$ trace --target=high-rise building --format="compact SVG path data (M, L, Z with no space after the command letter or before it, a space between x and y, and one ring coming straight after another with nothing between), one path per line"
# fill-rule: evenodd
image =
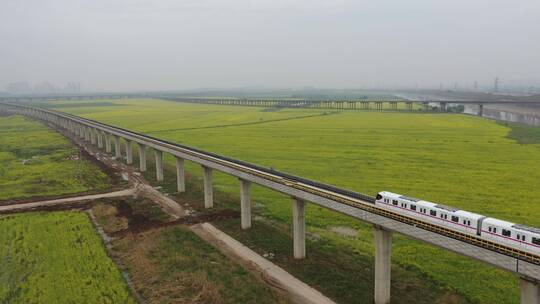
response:
M43 82L35 86L34 87L34 93L41 94L50 94L57 93L61 91L60 88L59 88L52 84L46 81Z

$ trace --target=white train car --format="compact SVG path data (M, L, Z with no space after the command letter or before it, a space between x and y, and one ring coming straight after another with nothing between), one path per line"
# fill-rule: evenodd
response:
M376 205L384 209L398 211L403 214L407 214L415 218L419 218L426 222L445 227L472 235L478 235L478 223L484 216L450 207L445 205L438 204L384 191L378 194L376 200Z
M376 196L375 206L430 223L474 236L534 254L540 255L540 229L520 225L509 222L496 219L444 205L417 199L386 191L382 191Z
M489 240L509 246L514 248L533 253L540 254L540 229L530 227L492 218L486 218L482 223L482 237Z

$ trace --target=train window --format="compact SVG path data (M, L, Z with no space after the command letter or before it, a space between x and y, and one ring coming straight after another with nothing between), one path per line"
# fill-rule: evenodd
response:
M502 229L502 234L503 236L507 236L507 237L511 236L511 232L510 230Z
M497 228L493 228L493 232L496 233L497 233Z
M522 235L522 241L525 241L525 235Z
M392 203L394 205L398 205L398 201L397 200L393 200Z
M453 222L459 223L459 217L455 216L452 216L451 219Z
M517 233L516 237L519 241L521 238L522 237L518 234Z
M532 243L537 244L535 245L540 245L540 239L538 238L533 237L532 239Z
M436 216L437 214L437 212L433 210L430 210L430 215L432 216Z
M382 197L379 193L378 195L377 193L376 200L378 200L382 199Z
M410 205L410 209L412 210L416 210L416 208L417 210L416 205Z
M492 227L489 227L489 232L492 232Z
M467 224L469 227L471 224L470 219Z

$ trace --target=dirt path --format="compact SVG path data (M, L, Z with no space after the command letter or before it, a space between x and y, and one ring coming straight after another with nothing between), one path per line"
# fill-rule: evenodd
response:
M84 206L86 204L98 199L130 196L136 194L136 189L128 189L124 190L100 194L81 196L51 200L42 201L26 203L22 203L0 206L0 213L11 213L25 211L48 210L54 209L59 206L61 210L66 208L71 209Z
M325 304L334 304L334 302L321 293L293 276L280 267L271 262L231 237L218 229L210 223L203 223L191 226L191 230L203 239L217 248L223 253L241 264L246 268L252 271L259 273L264 281L271 286L287 294L292 303Z
M271 123L278 122L282 122L286 121L304 119L337 114L339 113L335 112L326 112L318 114L299 116L269 120L249 122L239 123L234 124L216 125L198 127L186 128L168 129L150 132L146 134L158 134L174 132L179 131L194 130L209 129L220 128L233 127L254 125Z

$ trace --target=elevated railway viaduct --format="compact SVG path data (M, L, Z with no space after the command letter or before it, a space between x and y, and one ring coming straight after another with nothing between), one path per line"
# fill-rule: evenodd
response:
M146 171L146 151L154 152L156 167L156 180L163 180L163 154L168 153L176 157L177 191L181 192L185 191L185 177L184 164L185 160L200 164L203 171L204 195L204 204L206 208L212 208L214 203L212 175L214 170L237 177L240 185L241 227L248 230L251 226L251 205L250 188L253 183L288 195L292 198L294 257L301 260L306 256L305 241L305 207L307 203L315 204L336 212L341 213L373 225L375 242L375 284L374 301L378 304L390 303L392 233L398 233L468 257L476 259L513 273L520 277L521 304L539 304L540 260L539 256L524 253L497 243L490 242L375 207L373 197L359 193L288 174L245 162L145 135L70 114L31 106L9 103L0 103L0 112L24 115L47 122L65 130L108 153L114 153L118 159L122 159L120 145L124 144L126 148L125 159L128 165L133 163L133 145L137 145L140 155L139 171Z
M324 100L320 99L288 98L267 98L263 99L251 98L200 97L183 97L172 94L156 93L151 92L147 93L109 93L87 94L31 95L9 96L0 97L0 102L31 102L65 100L86 100L109 99L140 98L153 98L179 102L202 104L233 105L240 106L249 106L271 108L307 108L326 109L349 110L368 110L409 111L439 111L444 112L448 110L450 105L472 105L478 108L477 115L483 116L485 105L502 104L523 105L540 104L540 101L490 100L451 100L429 99L415 100L393 97L367 98L369 97L359 98L331 99Z

